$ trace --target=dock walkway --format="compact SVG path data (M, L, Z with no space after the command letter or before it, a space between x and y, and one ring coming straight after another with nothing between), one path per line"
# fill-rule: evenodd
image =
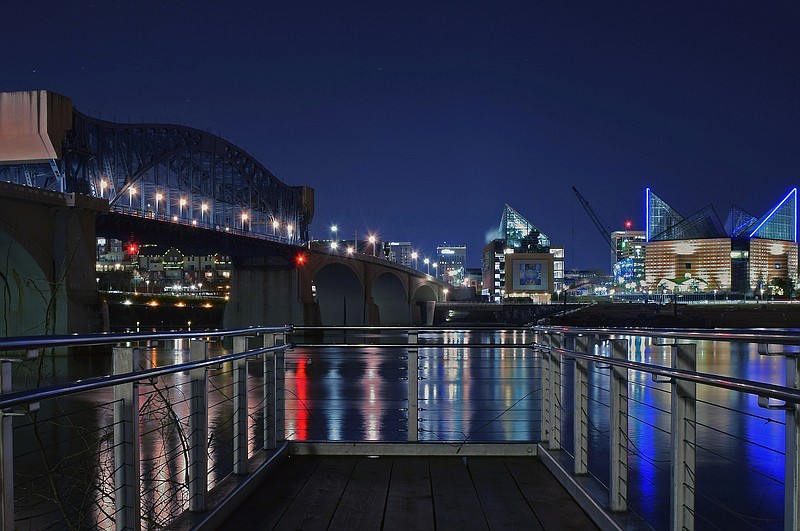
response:
M536 457L416 457L291 456L279 465L258 488L219 529L223 531L300 529L305 530L448 530L463 531L487 529L564 530L589 530L598 528Z

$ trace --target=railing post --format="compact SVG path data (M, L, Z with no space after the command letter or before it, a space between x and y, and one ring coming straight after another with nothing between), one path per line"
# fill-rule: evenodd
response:
M609 443L610 463L609 504L612 511L627 511L628 456L628 369L623 367L612 366L610 388L610 439ZM611 349L611 357L616 360L628 360L628 340L612 340L609 342Z
M552 418L551 411L552 406L551 399L551 387L552 383L551 366L551 351L547 348L540 348L542 360L542 383L541 428L541 442L549 441L551 432L551 422ZM550 331L541 333L539 344L545 347L550 347L552 343Z
M696 383L675 379L672 383L671 404L671 445L672 449L671 470L672 505L671 512L671 529L686 530L694 530L696 454ZM672 367L690 371L696 371L696 344L677 344L672 346Z
M589 422L588 415L588 361L579 358L575 358L573 395L574 471L575 475L584 475L588 473L588 426ZM581 336L573 338L575 351L588 353L594 349L594 337Z
M286 440L285 427L286 408L285 397L285 349L281 349L275 353L275 367L274 371L275 377L275 440L281 442ZM273 334L274 346L281 346L287 344L286 337L287 333Z
M418 383L419 361L417 344L418 342L418 330L410 330L408 333L408 354L407 358L408 368L408 441L418 441L419 412Z
M140 462L139 405L139 382L114 386L114 441L115 525L116 530L141 530ZM127 347L118 347L113 349L113 375L135 372L139 368L138 349Z
M14 488L13 465L13 437L12 416L7 415L0 411L0 490L0 528L14 530ZM0 395L12 391L11 363L3 360L0 364Z
M248 457L248 417L247 378L247 358L242 358L234 361L233 366L233 474L246 474ZM248 338L244 336L235 336L233 340L233 353L240 353L248 350Z
M263 449L270 450L277 448L276 433L276 356L274 352L264 353L263 363ZM268 348L275 345L275 336L271 332L262 336L263 340L263 347Z
M800 413L798 404L787 404L785 423L785 486L784 501L785 505L784 520L784 530L793 531L800 528L800 445ZM786 360L786 386L795 389L800 388L800 366L797 355L787 355Z
M188 484L189 498L189 510L195 512L204 511L208 480L207 440L208 436L207 389L207 373L206 368L190 369L190 385L189 442ZM207 342L203 340L193 340L190 344L190 355L191 361L203 361L207 359Z

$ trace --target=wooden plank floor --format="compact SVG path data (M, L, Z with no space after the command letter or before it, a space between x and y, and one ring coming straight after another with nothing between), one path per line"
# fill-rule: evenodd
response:
M268 530L449 530L457 531L510 529L533 530L589 530L597 528L552 475L537 458L468 457L344 457L295 456L287 458L267 479L264 483L219 529L223 531Z

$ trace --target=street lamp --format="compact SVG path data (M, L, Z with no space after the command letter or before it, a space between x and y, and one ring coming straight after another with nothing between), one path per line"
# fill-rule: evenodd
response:
M427 273L429 276L430 272L430 262L429 258L425 258L423 261L424 263L427 267Z
M291 239L293 231L293 226L290 222L288 225L287 223L287 237Z
M108 182L104 179L103 178L100 182L101 196L101 198L103 198L105 189L108 187Z
M445 288L446 289L443 289L444 301L445 303L447 299L447 295L449 291L449 290Z
M331 251L332 250L336 251L338 247L338 243L336 241L332 241L330 244Z
M331 230L334 234L334 242L338 241L338 226L336 225L332 225L331 228Z
M136 190L135 186L131 186L129 189L129 208L132 209L132 199L135 194L136 194Z
M370 244L371 242L373 249L373 255L375 258L376 254L376 237L373 235L369 235L368 240Z
M158 208L159 202L163 199L163 195L160 193L156 193L155 197L156 203L156 207L155 212L157 217L158 214Z
M355 252L353 247L352 246L348 246L346 251L348 255L353 255L354 251Z
M278 220L277 219L273 219L272 225L273 229L273 235L277 235L278 233L279 228L280 224Z
M437 271L438 273L437 267L438 269L438 263L436 262L434 262L431 264L434 269L434 276L437 276Z
M187 202L188 201L184 198L182 198L179 200L180 210L180 216L181 220L183 218L183 214L182 214L184 206L186 206Z
M204 220L205 214L208 209L208 204L206 203L202 203L201 206L201 223L204 223Z
M411 257L414 261L414 266L415 270L418 269L418 265L417 267L418 261L418 254L417 252L413 252L411 253Z
M243 231L247 229L245 227L249 216L248 215L246 212L243 212L241 216L242 220L242 229Z

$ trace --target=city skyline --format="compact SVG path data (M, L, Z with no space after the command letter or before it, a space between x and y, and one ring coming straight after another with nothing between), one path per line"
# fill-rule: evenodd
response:
M0 91L47 89L70 97L78 110L116 121L162 121L209 129L247 150L288 184L314 187L317 201L310 237L328 239L331 225L338 225L340 239L372 231L384 241L408 241L431 257L442 242L467 245L467 267L478 267L481 250L497 227L506 202L566 249L566 268L609 268L608 248L569 188L576 185L611 232L631 219L634 229L644 229L644 190L648 186L685 215L711 203L722 213L734 204L750 212L763 212L798 183L798 106L800 39L794 30L800 16L796 5L760 7L617 4L610 6L575 6L417 4L360 6L350 2L308 10L243 2L236 9L208 4L119 6L77 1L67 4L9 6L9 27L0 37L6 55Z

